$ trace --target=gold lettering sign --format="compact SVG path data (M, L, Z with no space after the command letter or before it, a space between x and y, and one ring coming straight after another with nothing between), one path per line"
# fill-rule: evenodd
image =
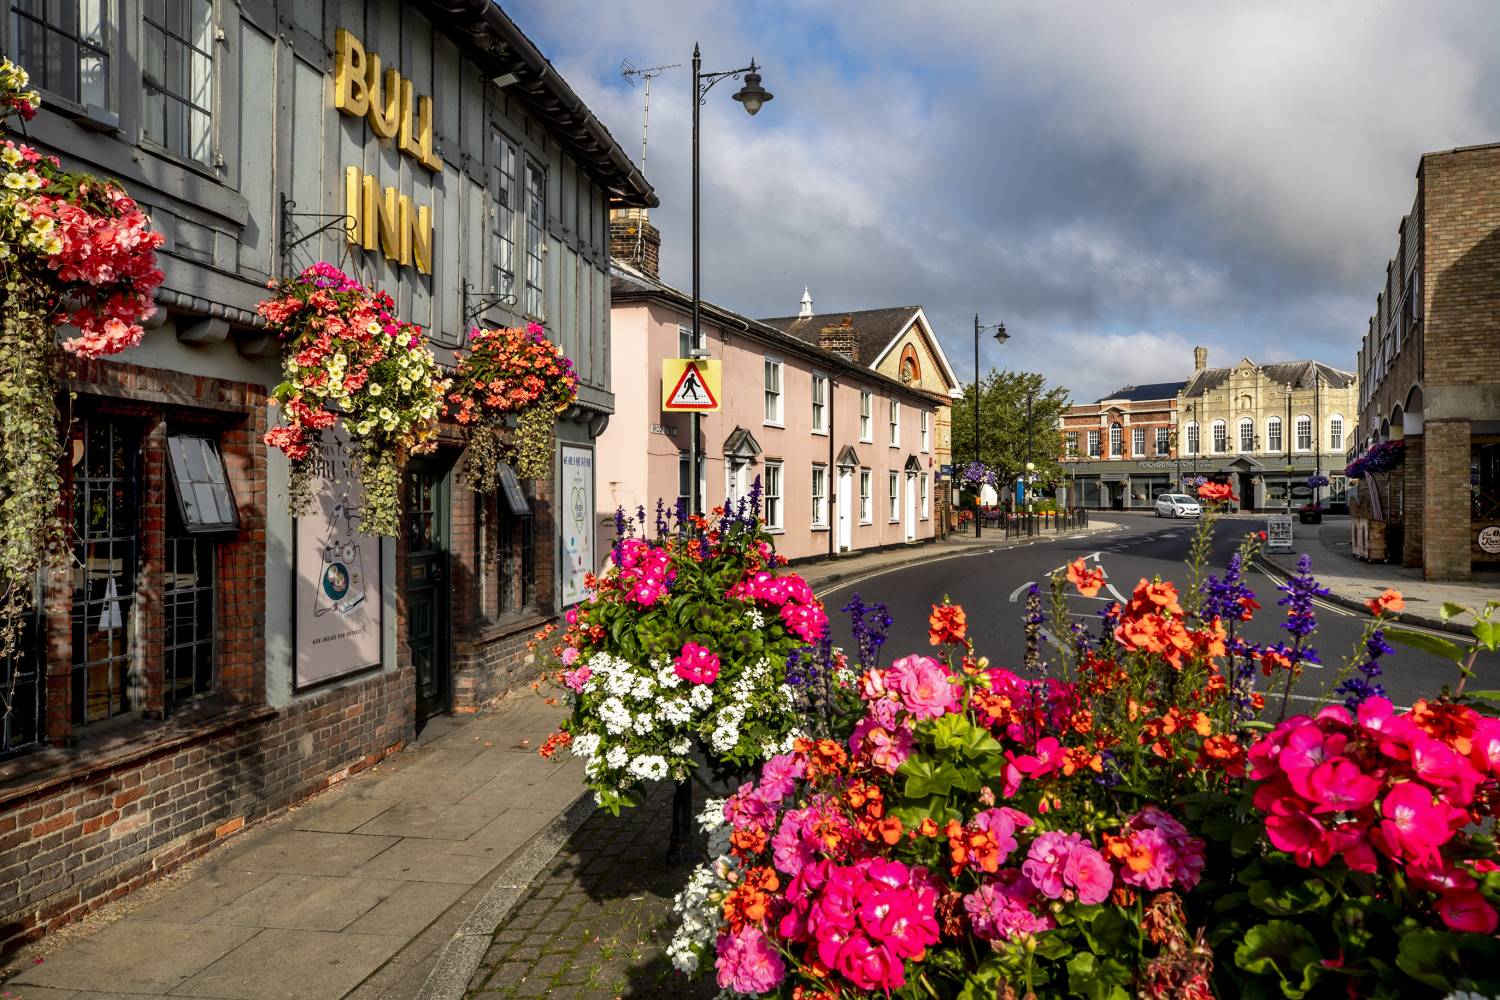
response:
M380 189L375 177L366 174L357 166L348 166L345 171L345 204L347 221L347 236L350 243L369 251L379 248L386 258L404 266L415 265L421 273L432 274L433 225L430 207L414 205L411 199L391 186Z
M434 153L432 133L433 109L431 96L415 97L413 84L394 69L382 69L381 56L366 50L361 41L349 31L341 28L336 30L334 98L334 106L344 114L366 118L372 131L382 140L396 139L398 148L431 171L441 172L442 160Z

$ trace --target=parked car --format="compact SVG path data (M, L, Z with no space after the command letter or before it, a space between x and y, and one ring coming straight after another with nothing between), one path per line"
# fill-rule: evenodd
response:
M1197 499L1188 495L1167 493L1157 496L1155 503L1155 512L1158 517L1199 517L1201 513L1201 507Z

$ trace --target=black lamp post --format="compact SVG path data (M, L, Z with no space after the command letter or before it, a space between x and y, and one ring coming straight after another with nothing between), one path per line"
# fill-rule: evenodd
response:
M1286 409L1286 427L1288 432L1286 436L1286 480L1284 486L1287 515L1291 514L1291 490L1293 469L1292 446L1295 429L1292 423L1292 406L1293 386L1289 384L1285 387Z
M994 337L997 343L1002 344L1009 340L1004 322L991 325L981 325L979 316L976 312L974 323L974 368L975 372L974 395L974 439L975 447L974 460L976 464L981 463L980 450L980 395L981 387L979 353L979 341L981 332L987 330L995 330ZM975 538L981 537L981 522L979 498L982 494L977 488L976 493L975 520Z
M712 85L728 77L744 77L744 84L733 96L752 117L774 96L762 87L758 67L753 58L747 67L728 71L707 73L701 72L701 52L696 42L692 58L693 83L691 181L692 300L691 305L693 347L695 354L701 346L700 314L701 310L700 289L700 110ZM698 470L699 452L699 413L690 413L690 473L689 514L700 513L702 499L700 495Z

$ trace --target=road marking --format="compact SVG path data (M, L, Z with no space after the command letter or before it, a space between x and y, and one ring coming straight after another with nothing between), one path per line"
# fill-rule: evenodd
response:
M1009 596L1009 603L1016 603L1021 593L1031 587L1035 581L1027 581L1015 589Z

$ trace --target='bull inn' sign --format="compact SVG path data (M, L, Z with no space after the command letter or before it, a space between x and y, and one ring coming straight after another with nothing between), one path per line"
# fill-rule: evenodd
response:
M396 140L397 148L430 171L441 172L443 161L433 153L433 108L431 96L414 97L414 84L394 69L383 70L380 55L366 51L360 40L342 27L336 31L334 79L334 106L343 114L366 119L372 132L382 141ZM422 274L432 273L433 228L431 206L415 206L410 198L391 185L380 189L376 179L355 166L345 167L344 190L348 240L370 252L379 247L386 257L402 266L415 265Z

